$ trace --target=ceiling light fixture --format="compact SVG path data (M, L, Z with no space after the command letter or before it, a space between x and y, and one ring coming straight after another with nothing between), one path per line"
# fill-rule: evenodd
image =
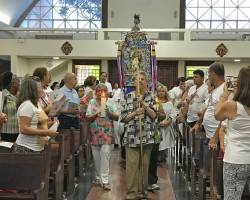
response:
M58 60L60 58L58 57L53 57L54 60Z
M234 59L234 62L240 62L242 60L238 59Z

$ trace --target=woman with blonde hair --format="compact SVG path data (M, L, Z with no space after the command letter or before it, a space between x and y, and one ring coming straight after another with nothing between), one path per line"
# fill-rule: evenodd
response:
M166 115L166 118L162 121L160 123L160 131L162 135L162 140L159 146L159 151L161 152L161 156L162 160L161 161L165 162L166 154L166 149L171 148L175 146L175 135L174 129L172 125L176 118L176 113L174 107L172 103L166 86L161 86L163 87L159 87L158 90L157 94L159 102L163 105L163 108Z

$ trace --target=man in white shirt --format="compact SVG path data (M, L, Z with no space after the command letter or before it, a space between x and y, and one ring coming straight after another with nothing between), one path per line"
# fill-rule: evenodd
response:
M177 82L177 86L173 88L173 89L169 91L169 95L172 102L176 110L176 111L177 116L180 112L180 111L177 107L178 104L181 98L183 90L184 90L185 85L185 81L186 81L185 77L181 77L179 78L178 78Z
M220 97L223 92L224 82L224 74L225 74L224 70L224 66L223 64L219 62L214 62L216 63L211 64L209 68L208 75L210 82L215 88L210 95L207 108L203 116L201 116L194 127L192 131L196 129L200 126L202 122L206 133L206 138L211 141L209 141L209 146L213 148L217 146L219 134L220 124L220 122L215 119L214 115L214 111L215 107L219 101Z
M109 96L111 99L112 95L112 87L110 83L108 82L107 81L107 72L101 72L100 83L102 83L106 85L108 89Z
M195 70L193 73L193 80L195 85L190 88L188 92L187 100L183 110L182 115L180 119L183 122L187 113L187 122L190 127L193 127L198 119L199 119L198 113L206 100L208 97L207 85L204 82L204 72L201 70Z

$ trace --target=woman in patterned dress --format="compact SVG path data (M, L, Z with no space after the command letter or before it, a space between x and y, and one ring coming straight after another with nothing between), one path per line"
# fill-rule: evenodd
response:
M94 184L102 184L104 190L111 190L111 186L110 186L108 178L109 174L109 163L111 154L112 144L114 144L114 129L113 120L118 120L118 116L115 112L117 108L115 103L113 99L108 98L108 93L107 86L101 83L97 85L95 90L96 94L96 98L90 100L88 106L86 114L86 118L90 123L90 142L95 165L96 178ZM101 108L101 97L103 93L105 94L106 102L105 116L103 117L100 116Z

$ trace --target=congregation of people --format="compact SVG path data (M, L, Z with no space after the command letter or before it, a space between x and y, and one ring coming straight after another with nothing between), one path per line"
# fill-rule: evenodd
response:
M241 199L245 185L250 186L250 81L250 66L240 68L238 77L234 81L234 89L229 91L225 77L225 69L222 63L215 62L209 66L207 79L203 70L195 70L191 78L179 77L175 87L169 89L165 86L159 86L155 93L150 90L146 74L140 71L135 77L135 91L126 94L116 82L113 87L108 81L108 72L101 72L99 80L91 75L86 78L83 85L78 85L77 76L70 72L66 73L61 81L52 82L53 78L47 68L43 67L36 68L31 76L24 77L22 80L16 75L11 72L1 73L1 85L4 96L2 110L0 114L1 136L1 141L12 142L14 143L16 153L21 154L42 152L46 144L54 140L60 134L60 130L74 128L79 130L81 122L89 122L88 144L90 144L94 162L95 174L94 185L101 186L105 193L113 189L109 181L111 153L113 148L121 150L121 157L125 160L126 180L126 193L124 197L128 200L146 198L148 192L161 189L158 181L157 168L162 165L166 165L170 152L174 152L176 144L176 138L182 132L184 122L188 125L190 134L195 134L203 128L206 134L205 142L210 149L219 149L224 153L223 174L224 200ZM54 105L49 94L58 90L68 100L65 106L54 116L50 116L50 112ZM49 128L56 124L58 125L58 130ZM78 105L70 108L70 103Z

